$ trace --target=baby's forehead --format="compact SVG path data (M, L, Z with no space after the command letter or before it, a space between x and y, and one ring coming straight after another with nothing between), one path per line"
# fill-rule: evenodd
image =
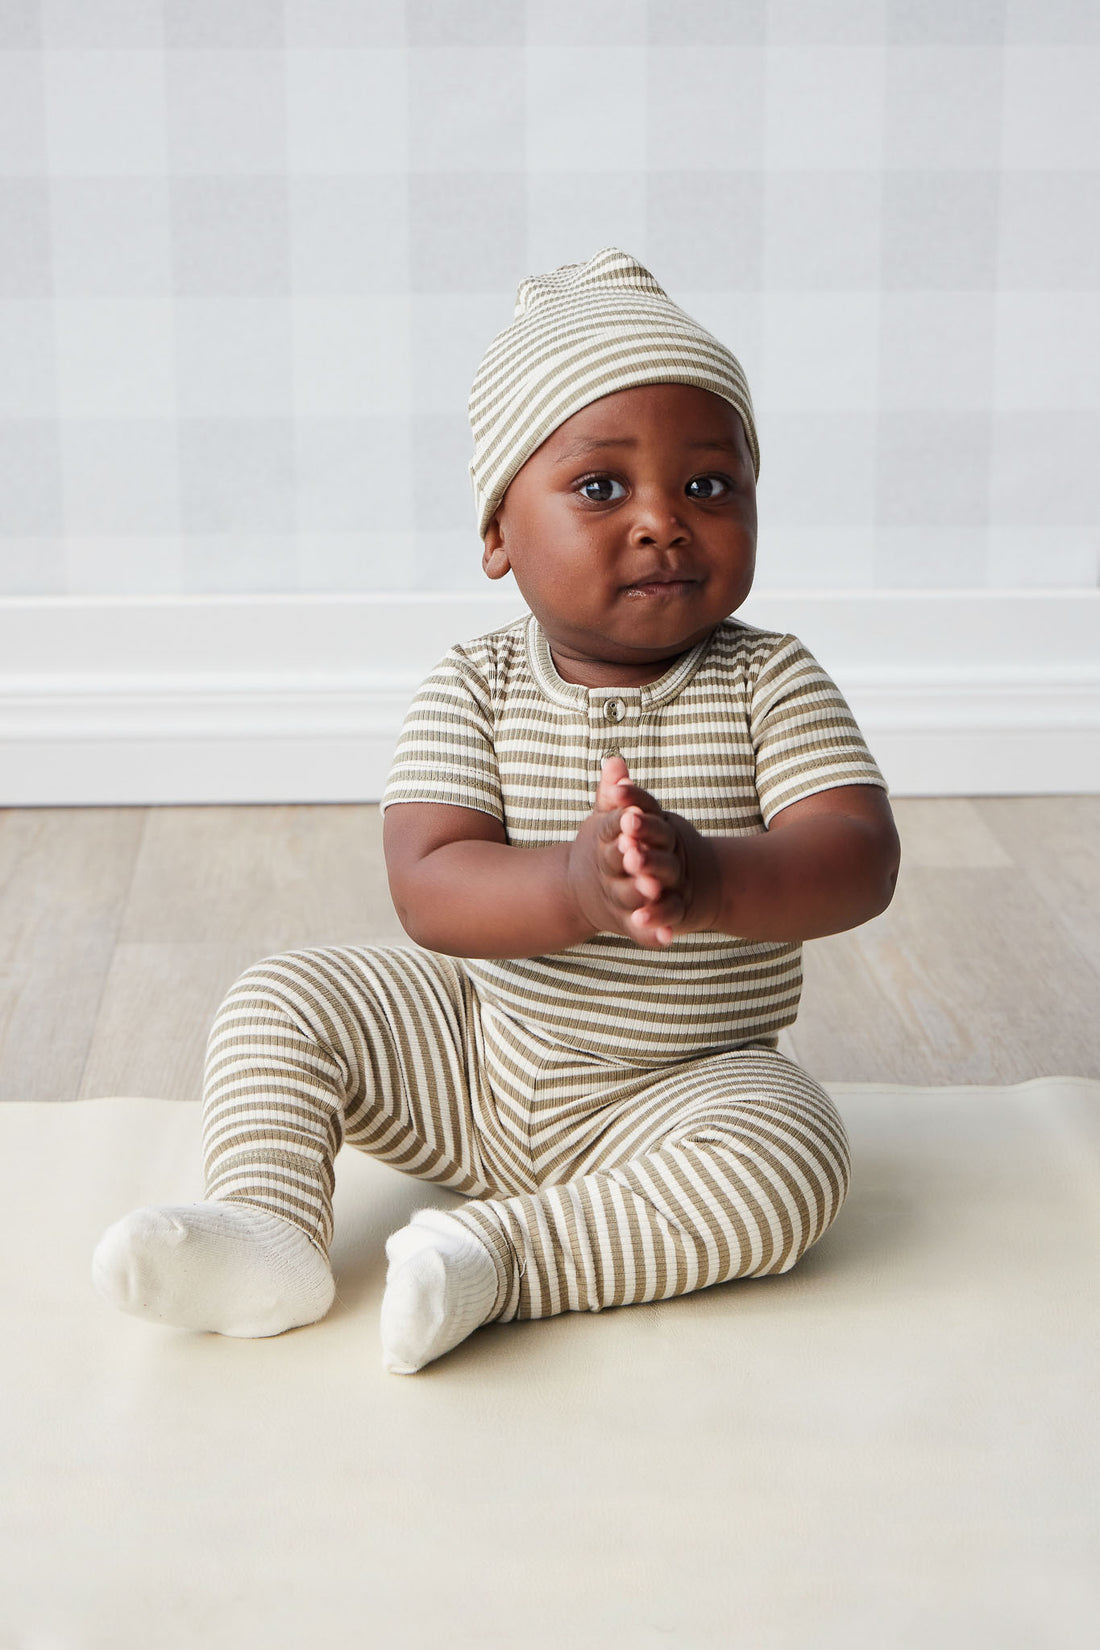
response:
M596 398L558 424L536 451L547 461L562 460L604 447L637 445L654 436L673 445L698 446L710 441L722 446L732 445L751 467L751 454L743 421L737 408L710 390L684 383L655 383L633 387Z

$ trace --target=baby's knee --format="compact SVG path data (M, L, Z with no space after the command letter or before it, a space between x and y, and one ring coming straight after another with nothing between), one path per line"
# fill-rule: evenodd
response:
M844 1128L813 1129L806 1126L775 1131L759 1127L746 1129L743 1116L734 1124L720 1125L714 1118L681 1144L696 1161L693 1167L709 1181L711 1197L722 1207L726 1223L739 1240L731 1248L732 1276L770 1277L790 1271L825 1234L844 1205L850 1185L850 1157Z
M210 1035L211 1048L229 1039L235 1043L269 1039L273 1033L316 1041L328 1041L325 1029L334 1020L337 1000L333 987L331 956L321 949L301 949L268 955L247 967L228 990L215 1016Z
M803 1164L799 1175L786 1178L776 1190L772 1216L779 1216L779 1235L772 1261L753 1274L757 1276L779 1275L790 1271L823 1238L838 1216L846 1199L849 1185L848 1170L839 1163L824 1168L819 1159Z
M257 1000L288 1005L304 995L312 997L323 984L326 976L331 973L332 952L321 948L303 948L267 955L245 968L226 994L225 1003Z

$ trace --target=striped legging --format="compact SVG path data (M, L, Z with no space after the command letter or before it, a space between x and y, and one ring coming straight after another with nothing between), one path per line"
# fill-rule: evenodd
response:
M293 1221L325 1252L331 1239L335 1155L344 1141L409 1174L445 1186L470 1199L452 1214L486 1243L497 1262L498 1294L493 1317L504 1322L670 1297L738 1277L760 1277L787 1271L832 1223L848 1190L850 1162L845 1126L827 1094L795 1064L769 1046L755 1044L654 1069L581 1053L524 1027L479 998L459 960L412 948L348 948L290 951L249 968L229 993L212 1027L205 1070L204 1149L207 1198L259 1206Z

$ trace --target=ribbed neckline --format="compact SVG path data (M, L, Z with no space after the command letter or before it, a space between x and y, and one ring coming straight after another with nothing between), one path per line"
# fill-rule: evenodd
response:
M650 683L631 687L608 687L592 688L564 681L554 664L547 639L535 616L531 614L526 625L526 648L529 665L539 688L550 701L564 708L586 711L590 693L605 698L614 697L638 703L642 712L661 707L677 697L697 671L710 646L713 632L682 657L663 675Z

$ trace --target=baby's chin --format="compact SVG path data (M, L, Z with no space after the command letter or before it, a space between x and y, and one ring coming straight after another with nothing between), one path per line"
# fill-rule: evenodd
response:
M614 685L641 686L659 679L702 638L687 642L647 647L626 645L610 640L602 647L595 643L579 648L571 643L560 644L548 636L551 658L560 676L566 681L590 687Z
M658 598L653 602L643 596L625 598L628 609L625 622L606 638L607 657L625 663L655 663L662 659L673 659L689 651L710 636L726 616L700 618L669 612L672 603Z

